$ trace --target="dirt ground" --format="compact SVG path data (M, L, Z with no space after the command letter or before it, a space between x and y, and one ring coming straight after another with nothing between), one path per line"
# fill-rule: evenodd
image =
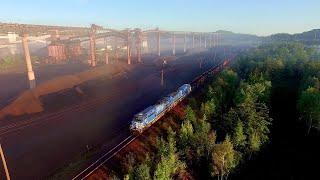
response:
M68 89L73 88L87 81L103 77L111 77L120 75L128 70L134 66L127 66L123 63L114 64L106 65L94 68L77 73L76 74L64 75L53 78L45 82L41 83L35 88L31 90L26 90L7 106L0 110L0 119L6 116L20 116L26 114L30 114L40 112L44 110L43 104L40 99L40 97ZM77 87L76 90L81 91Z
M164 86L160 86L160 72L162 66L156 65L154 57L143 57L143 64L136 64L134 68L114 77L102 77L88 80L78 85L82 93L74 88L64 90L39 97L45 111L28 116L22 116L8 120L0 121L0 136L2 140L2 146L5 150L8 166L11 171L12 179L40 179L48 176L63 166L70 163L80 153L86 151L87 148L102 144L106 151L118 143L130 133L128 129L130 121L134 114L153 104L163 96L173 91L184 83L188 83L193 79L216 64L222 59L220 55L214 58L212 51L208 51L180 57L174 60L170 60L164 68ZM6 128L29 119L35 120L36 123L32 123L25 125L11 131L7 131Z
M24 91L29 89L29 83L28 85L27 75L24 69L20 71L0 72L0 86L1 84L0 93L0 108L1 108L7 105L11 102L20 94ZM67 64L37 65L34 66L34 70L37 84L40 84L59 76L68 75L84 71L88 69L88 65L80 63L71 63Z

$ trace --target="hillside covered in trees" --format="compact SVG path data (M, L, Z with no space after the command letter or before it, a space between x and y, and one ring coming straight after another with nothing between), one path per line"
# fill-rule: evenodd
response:
M312 30L300 33L293 34L281 33L271 35L264 38L264 42L269 42L267 43L274 42L297 42L302 43L308 45L320 45L320 29L314 29Z
M135 157L126 157L125 163L128 167L123 173L123 177L127 179L257 179L313 179L317 173L319 160L320 102L320 55L313 49L297 43L286 43L261 46L241 54L235 59L230 67L211 79L209 83L199 92L190 97L184 109L181 126L175 131L169 128L167 133L158 138L155 151L148 154L143 161L134 161Z

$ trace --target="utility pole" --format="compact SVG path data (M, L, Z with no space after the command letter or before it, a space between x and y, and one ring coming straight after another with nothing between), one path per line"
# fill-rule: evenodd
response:
M164 67L166 63L166 61L164 57L163 60L161 72L161 86L164 86Z
M5 157L1 144L0 145L0 150L1 158L3 163L4 171L5 169L6 179L9 180L10 180L9 170L8 169Z
M28 44L28 36L27 34L23 34L22 41L23 48L25 56L25 59L27 67L27 71L29 83L30 89L32 89L36 87L36 82L34 72L32 66L30 55Z
M162 67L161 72L161 86L165 85L164 84L164 71Z

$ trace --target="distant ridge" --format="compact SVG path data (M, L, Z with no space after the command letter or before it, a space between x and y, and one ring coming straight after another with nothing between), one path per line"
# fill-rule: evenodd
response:
M303 43L307 45L320 45L320 29L312 29L314 30L307 31L300 33L293 34L285 33L279 33L268 36L264 38L264 41L267 42L299 42Z

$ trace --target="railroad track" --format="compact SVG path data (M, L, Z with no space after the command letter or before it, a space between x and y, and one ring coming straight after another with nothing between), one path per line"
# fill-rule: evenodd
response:
M122 141L116 146L114 147L103 155L89 166L74 177L72 180L80 180L84 179L88 177L93 173L105 163L113 157L124 148L137 138L140 135L130 135Z
M88 111L93 110L99 106L106 102L113 97L122 93L121 91L117 91L117 93L113 93L107 96L106 96L99 98L94 99L87 102L72 106L58 112L43 115L32 119L28 119L20 121L15 123L11 123L8 125L4 126L0 128L0 137L5 135L33 125L39 124L47 121L58 120L62 120L64 116L68 114L79 113ZM130 85L129 87L123 89L127 89L126 90L130 89Z
M110 99L113 95L119 95L115 93L108 96L106 96L101 98L97 98L88 102L76 105L73 106L60 111L48 114L43 115L35 118L23 120L15 123L11 123L8 125L0 127L0 137L4 135L24 128L33 125L41 123L45 121L60 119L67 113L78 113L83 112L94 109L94 108ZM194 79L191 84L193 84L197 78L202 77L208 72L208 71ZM218 65L213 68L220 66Z
M196 88L200 82L201 84L202 82L202 80L206 77L212 73L216 70L220 68L223 68L224 62L223 60L222 62L221 62L212 68L206 71L192 80L190 84L193 87L191 88Z
M75 176L72 180L80 180L84 179L88 177L92 174L105 163L113 157L120 151L123 149L138 137L140 135L130 135L102 156L85 169ZM223 68L224 66L224 61L222 61L222 62L210 69L205 72L194 79L190 84L194 86L192 87L196 87L198 82L200 81L205 77L212 73L218 68Z
M79 113L87 111L93 110L100 105L104 103L114 96L123 93L119 90L117 93L113 93L107 96L97 98L88 102L76 105L65 109L58 112L44 115L31 119L24 120L4 126L0 128L0 137L27 127L33 125L41 123L52 120L63 120L66 115L75 113ZM130 135L98 159L88 167L72 179L83 179L89 176L96 170L113 157L120 151L128 145L139 136ZM194 79L190 84L194 87L200 81L215 70L215 69L219 68L223 65L223 61L217 65L202 74ZM133 88L129 86L126 88L121 88L127 90Z

